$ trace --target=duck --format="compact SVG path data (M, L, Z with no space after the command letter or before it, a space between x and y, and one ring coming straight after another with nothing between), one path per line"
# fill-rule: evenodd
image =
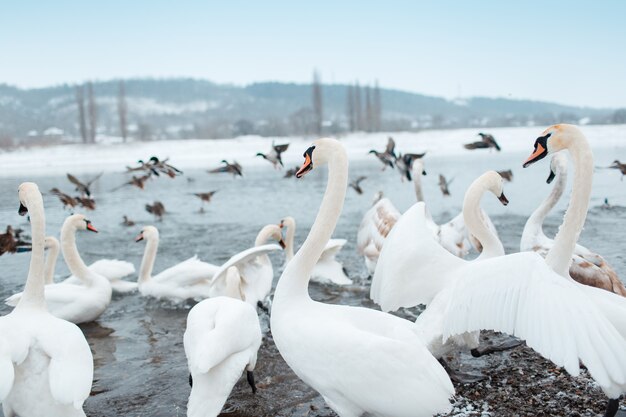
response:
M359 176L354 180L349 182L349 186L359 195L363 194L363 190L360 185L361 182L368 178L365 176Z
M277 225L271 224L263 227L258 233L253 247L237 253L219 267L211 280L210 297L226 295L232 296L234 286L229 284L227 278L227 272L230 268L235 267L241 280L240 284L241 300L255 306L261 306L271 290L274 276L272 263L268 256L269 253L286 247L282 237L281 229ZM270 239L276 240L279 244L267 244Z
M481 141L474 142L470 143L464 145L465 149L471 150L478 149L488 149L495 148L498 152L501 151L501 148L493 136L494 135L483 133L482 132L477 134L481 137Z
M79 203L76 198L72 197L69 195L64 193L57 188L56 187L49 190L51 191L49 192L58 197L62 204L64 209L68 207L73 208L80 204Z
M416 154L410 153L405 154L399 153L397 158L395 161L396 167L400 173L402 182L405 178L409 181L413 180L411 175L413 162L414 160L423 158L427 153Z
M14 229L11 225L7 225L5 233L0 233L0 255L7 253L15 253L23 251L28 251L30 243L25 241L21 238L22 229Z
M217 417L222 409L234 386L244 371L253 394L257 391L254 375L258 352L262 342L262 334L259 319L254 307L243 301L225 296L220 296L204 300L194 306L189 312L183 340L190 376L191 391L187 407L187 417ZM231 267L228 271L229 275L238 274L237 268Z
M553 188L549 195L528 219L525 225L520 243L520 251L534 251L545 257L554 245L554 241L546 236L543 231L543 223L545 218L561 198L567 183L567 157L562 153L558 153L552 156L550 174L547 181L549 183L556 180ZM617 294L626 297L626 289L615 271L602 256L577 243L572 256L572 262L569 268L569 274L573 279L582 284L594 286Z
M76 186L75 190L81 193L81 196L91 197L91 192L90 188L92 184L100 178L104 174L102 173L98 174L97 176L84 183L77 178L73 175L67 172L67 178L72 184Z
M275 291L270 322L273 337L280 354L298 377L322 395L328 406L341 417L357 417L367 413L381 417L423 417L451 411L450 399L454 394L454 388L444 369L430 353L415 332L410 321L383 312L362 307L329 304L313 301L308 294L309 277L333 232L342 210L347 189L348 159L343 145L334 139L324 138L315 141L305 152L305 161L296 176L300 178L313 169L328 164L328 184L315 221L303 245L286 267L279 280Z
M439 174L439 183L438 183L443 196L445 197L449 197L451 195L449 189L449 185L452 183L453 179L449 181L447 180L443 174Z
M381 152L374 150L370 150L369 153L375 155L383 165L382 171L389 167L394 168L394 161L396 160L396 156L394 152L395 146L395 142L393 138L389 137L385 151Z
M77 249L75 235L77 231L86 231L97 232L97 230L83 214L75 214L66 218L61 231L62 253L69 270L75 278L69 282L53 283L45 285L45 297L48 310L55 316L73 323L78 324L95 321L106 309L111 301L112 291L111 284L107 278L93 271L85 265ZM5 300L7 305L17 306L24 293L18 293Z
M24 416L68 417L84 417L83 404L90 394L93 378L93 358L89 345L82 332L75 324L59 318L48 312L44 292L44 260L45 214L42 196L36 184L27 182L19 185L20 215L29 214L33 241L29 271L23 295L16 307L7 315L0 318L0 400L5 417Z
M195 256L162 271L153 277L152 273L159 243L159 232L156 227L149 225L142 228L135 240L136 242L147 241L139 272L138 283L138 291L144 296L169 300L173 302L180 302L190 299L201 300L209 297L210 281L218 270L218 266L201 261Z
M163 160L159 160L159 157L153 156L148 160L151 165L149 172L152 172L159 176L159 172L166 174L169 178L174 178L179 175L182 175L183 173L181 170L168 163L169 159L168 157Z
M235 177L239 176L243 177L242 168L240 164L235 161L234 160L232 164L225 160L220 161L225 165L208 171L210 173L231 173Z
M144 190L147 180L151 178L151 174L149 173L142 176L137 176L133 175L131 179L117 187L116 187L111 190L112 192L122 188L126 186L133 186L138 188L139 189Z
M146 211L154 215L155 217L158 221L162 221L163 216L166 212L166 211L163 204L159 201L156 201L152 204L146 204L145 207Z
M593 163L593 155L585 136L576 126L562 124L549 127L536 139L533 152L522 166L527 167L551 154L568 149L574 161L576 172L571 202L552 248L545 259L536 252L521 252L469 262L453 256L443 250L431 236L421 231L428 230L423 217L418 215L413 235L420 237L391 254L392 261L384 271L394 284L379 288L379 303L384 311L388 311L407 305L427 304L441 291L449 291L449 299L443 320L443 342L453 336L475 331L490 330L499 331L519 338L540 355L563 368L574 377L580 375L580 361L584 364L592 377L608 398L606 417L614 417L619 405L619 397L626 389L626 320L626 299L613 293L577 283L569 275L569 263L586 216L591 190ZM479 231L476 237L484 244L492 237ZM428 286L413 285L416 276L428 281ZM424 207L417 205L414 210L423 212Z
M343 286L352 284L353 282L347 275L346 271L342 264L335 259L336 256L347 243L347 239L330 239L327 243L312 271L311 280L317 282L324 284L333 284ZM280 229L286 229L285 244L285 266L294 258L294 240L296 228L295 218L287 216L280 221Z
M210 202L213 196L217 191L218 190L216 190L212 191L199 193L192 193L197 197L201 199L202 205L200 211L201 213L204 212L204 204Z
M113 292L118 293L128 293L137 289L137 283L121 279L132 274L136 271L132 263L115 259L101 259L94 262L88 266L89 270L106 278L110 281ZM46 236L45 241L45 248L47 252L45 267L45 285L54 284L54 275L58 256L60 249L60 242L53 236ZM82 284L82 279L72 275L61 281L66 284L73 284L78 285ZM90 222L90 231L96 230ZM71 227L71 223L68 224L63 226ZM68 248L65 250L69 251L72 249Z
M272 140L272 145L270 151L266 154L259 152L255 156L260 156L272 164L275 169L279 169L284 166L281 156L283 152L287 151L290 143L277 145Z
M131 220L127 215L123 215L123 218L122 225L129 227L135 226L135 221Z

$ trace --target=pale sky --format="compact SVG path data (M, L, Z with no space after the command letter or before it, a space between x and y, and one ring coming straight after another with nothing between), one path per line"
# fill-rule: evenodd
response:
M362 84L378 79L381 86L449 98L476 96L526 98L597 107L626 107L626 1L445 1L283 1L147 1L23 0L3 2L0 8L0 82L23 87L35 87L92 80L137 77L192 77L242 85L257 81L279 81L310 82L314 68L319 69L323 82L346 83L359 79Z

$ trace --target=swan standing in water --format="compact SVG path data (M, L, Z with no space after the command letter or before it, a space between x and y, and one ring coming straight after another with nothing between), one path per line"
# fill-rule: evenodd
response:
M531 215L525 225L520 244L520 251L535 251L545 257L554 245L554 241L546 236L543 231L543 223L545 218L558 202L564 191L567 181L567 157L562 153L557 153L551 159L551 172L547 182L549 183L556 178L554 186L549 195ZM569 271L570 276L579 283L607 290L622 296L626 296L626 289L616 273L603 257L578 244L575 247Z
M210 281L219 268L214 265L201 261L195 256L164 270L153 277L152 273L159 243L159 233L157 228L153 226L145 226L134 240L138 242L145 240L146 244L139 272L138 284L139 292L144 296L149 296L159 299L168 299L175 302L179 302L189 299L199 300L209 297Z
M329 164L328 185L316 219L303 245L284 270L275 292L271 317L271 328L276 346L287 363L302 380L320 393L331 408L341 417L358 417L367 412L380 417L422 417L448 412L451 408L449 399L454 393L454 389L444 369L428 351L415 332L411 322L383 312L360 307L326 304L314 301L308 295L308 282L313 269L332 234L342 210L347 187L348 163L345 149L338 141L331 139L319 139L305 153L305 163L297 174L298 179L314 167Z
M255 308L249 304L229 297L215 297L201 302L192 308L188 314L186 330L184 336L184 346L190 374L191 393L189 397L187 417L217 417L232 390L244 370L254 394L256 390L253 371L257 360L257 353L262 341L262 335L259 321ZM238 274L236 267L231 267L227 274Z
M242 295L241 299L254 306L263 302L271 290L273 281L273 266L267 254L285 247L280 228L276 225L265 225L255 238L255 246L234 255L217 270L211 282L210 296L214 297L232 294L232 286L228 284L227 272L230 268L235 267L240 278L240 287ZM275 239L280 245L266 243L269 239Z
M103 313L111 301L112 289L108 279L90 269L86 266L79 253L76 244L76 232L85 230L97 232L94 226L82 214L75 214L66 218L63 225L61 235L63 257L72 275L78 278L77 283L53 283L45 286L45 297L48 309L54 316L79 324L94 321ZM16 306L24 293L18 293L5 300L8 305Z
M327 243L320 257L312 271L311 280L316 282L325 283L330 283L338 285L351 285L353 282L348 277L342 264L335 259L336 254L342 249L346 242L346 239L330 239ZM292 217L286 217L280 221L280 229L286 228L286 234L285 245L286 257L285 266L294 256L294 239L296 227L295 219Z
M48 313L44 296L44 251L45 217L42 197L35 183L24 183L19 186L20 214L30 213L32 244L31 262L23 296L13 311L0 319L0 400L5 417L27 416L66 417L86 417L81 407L90 394L93 376L93 360L90 348L81 330L75 325Z

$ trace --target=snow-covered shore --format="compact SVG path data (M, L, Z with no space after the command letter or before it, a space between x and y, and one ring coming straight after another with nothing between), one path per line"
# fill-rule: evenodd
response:
M79 173L104 172L121 172L126 165L134 165L138 159L146 159L153 155L171 158L171 162L183 169L216 167L222 159L234 159L245 166L265 164L261 158L255 157L257 152L267 152L273 139L278 143L290 142L290 147L283 157L286 166L302 163L302 153L314 138L291 137L287 138L266 138L255 136L247 136L233 139L159 141L85 145L79 144L24 148L0 153L0 176L5 177L28 174L33 176L62 173L69 171ZM384 149L387 136L393 136L400 150L406 152L418 152L427 151L431 154L444 155L473 154L463 148L462 144L477 140L478 128L448 130L430 130L417 133L409 132L379 133L354 133L340 138L345 145L352 160L371 158L367 152L371 149ZM484 129L496 137L505 152L525 152L530 150L534 140L542 131L544 127L521 127ZM582 127L594 148L626 148L626 125L599 125Z

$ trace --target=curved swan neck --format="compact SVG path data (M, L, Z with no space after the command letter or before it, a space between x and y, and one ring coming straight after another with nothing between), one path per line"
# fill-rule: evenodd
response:
M266 244L273 232L274 231L270 229L272 228L266 226L266 227L262 228L257 235L255 241L255 246L260 246Z
M146 239L146 245L139 272L138 283L139 284L145 283L149 281L151 277L158 248L159 241L159 237L150 237Z
M564 276L569 276L569 267L576 244L585 222L591 193L593 178L593 153L584 135L580 131L570 133L571 142L567 148L572 156L574 169L573 189L569 205L562 224L554 240L554 244L546 256L546 262L557 273Z
M26 308L36 308L45 310L46 306L44 294L45 277L44 272L45 234L45 215L42 197L38 190L36 194L33 192L26 204L30 218L32 244L31 257L28 275L23 294L15 310Z
M465 224L468 230L480 243L483 248L479 258L502 256L504 255L504 249L502 244L498 238L489 228L483 217L482 211L480 207L480 201L486 190L485 186L482 180L483 177L480 177L472 183L465 194L463 205L463 216Z
M531 215L526 222L522 236L523 246L527 247L532 244L524 242L534 239L538 236L545 236L543 229L543 223L546 217L556 205L562 196L567 182L567 165L561 165L556 174L555 183L549 195Z
M425 200L424 199L421 183L421 177L423 170L423 164L418 160L413 162L412 172L414 186L417 202L421 202Z
M348 180L348 162L345 150L341 144L334 140L327 140L324 144L329 155L328 166L328 182L324 196L314 223L304 243L286 267L277 285L274 300L287 302L303 298L309 299L308 290L308 285L312 270L317 262L330 238L343 208Z
M61 248L64 259L71 273L84 282L88 283L91 273L79 254L76 244L76 229L67 219L61 230Z
M285 248L286 256L286 261L289 262L294 256L294 249L295 229L296 227L294 218L289 217L282 220L286 228Z
M49 238L51 243L48 246L46 258L45 263L45 281L46 285L53 283L54 279L54 274L60 248L59 247L59 242L54 238Z

